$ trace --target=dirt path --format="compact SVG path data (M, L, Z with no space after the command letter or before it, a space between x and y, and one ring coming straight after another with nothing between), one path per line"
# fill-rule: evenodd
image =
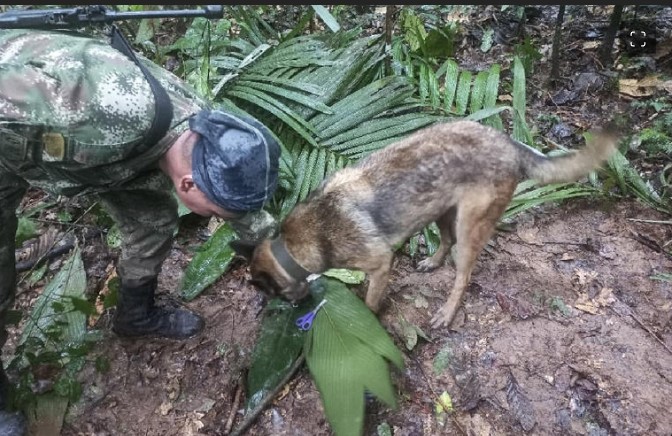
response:
M432 273L415 273L410 257L398 256L388 299L380 318L406 356L406 371L393 373L401 404L397 411L390 411L373 401L367 405L366 435L375 435L378 424L388 422L396 436L449 434L498 435L530 434L549 435L670 435L672 430L668 399L672 396L672 354L663 344L672 349L672 284L649 279L652 274L670 271L672 261L634 239L632 231L662 243L672 238L669 226L633 222L627 219L662 219L658 214L630 200L615 205L583 199L520 215L509 232L497 233L488 252L481 255L465 303L452 329L431 330L429 317L442 303L455 275L450 264ZM99 375L90 364L82 374L85 392L81 401L72 407L62 435L217 435L223 432L257 332L261 298L246 283L242 264L189 305L205 315L208 325L203 335L185 342L121 340L110 334L96 349L112 363L109 373ZM254 435L330 435L315 386L304 368L247 434ZM176 246L161 275L163 289L174 289L188 257ZM431 336L431 343L421 339L410 352L401 338L400 314ZM445 390L452 398L456 412L441 421L434 416L435 400Z

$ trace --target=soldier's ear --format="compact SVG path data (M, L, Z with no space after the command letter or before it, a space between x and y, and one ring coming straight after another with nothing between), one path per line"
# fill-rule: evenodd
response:
M194 182L191 174L189 174L181 177L178 184L177 184L176 188L184 194L188 193L194 188L196 188L195 182Z
M250 241L242 240L235 240L230 242L231 247L238 255L244 257L249 262L252 258L253 254L256 247L256 243Z

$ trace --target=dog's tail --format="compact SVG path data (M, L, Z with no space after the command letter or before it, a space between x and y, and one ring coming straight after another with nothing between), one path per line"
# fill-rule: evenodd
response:
M591 172L605 162L616 149L618 139L615 133L608 130L591 134L586 146L582 149L559 156L548 157L521 143L525 150L522 154L521 164L526 177L533 179L542 184L569 182L575 181Z

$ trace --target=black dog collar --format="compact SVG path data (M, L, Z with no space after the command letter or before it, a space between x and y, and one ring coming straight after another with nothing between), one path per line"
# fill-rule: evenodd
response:
M298 281L301 281L307 278L311 273L301 266L296 261L287 251L286 246L282 237L279 237L271 241L271 252L282 267L292 278Z

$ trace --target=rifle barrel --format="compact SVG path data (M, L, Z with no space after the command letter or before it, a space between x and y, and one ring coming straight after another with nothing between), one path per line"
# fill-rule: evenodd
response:
M73 27L77 25L84 25L100 23L109 23L114 21L132 19L194 17L223 18L223 10L221 5L208 5L202 9L161 11L117 12L101 6L80 7L68 9L61 8L55 9L29 10L10 10L0 14L0 28L40 28L44 29L53 28Z
M107 14L109 18L105 21L131 19L160 18L181 17L195 17L218 18L223 18L223 13L222 6L217 5L215 6L209 6L203 9L182 10L164 11L149 11L127 12L112 12Z

